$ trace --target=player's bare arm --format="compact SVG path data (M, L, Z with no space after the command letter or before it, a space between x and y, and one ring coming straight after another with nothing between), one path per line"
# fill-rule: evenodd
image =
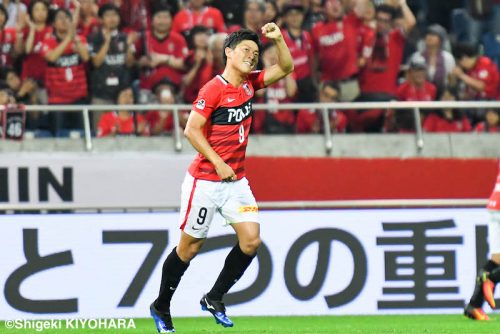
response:
M206 123L206 119L201 115L198 112L192 111L189 116L184 132L186 137L197 151L207 158L215 167L217 174L224 181L230 181L236 178L235 173L231 167L225 163L217 153L213 149L208 142L203 132L203 128Z
M278 53L278 63L266 69L264 76L264 82L266 86L270 85L286 76L294 70L293 60L289 50L284 40L280 30L278 26L274 23L268 23L262 27L262 32L264 36L275 43L277 47Z

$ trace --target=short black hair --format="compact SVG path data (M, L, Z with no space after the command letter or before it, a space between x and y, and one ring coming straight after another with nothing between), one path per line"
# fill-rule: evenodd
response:
M257 45L260 54L262 49L262 45L259 36L254 32L248 29L241 29L241 30L234 32L227 36L224 42L223 53L224 65L227 61L227 57L225 53L225 49L229 47L229 48L233 49L244 40L249 40L254 41Z
M469 43L457 43L453 49L453 53L456 59L460 60L461 59L465 56L470 57L474 57L478 55L479 53L478 47L476 45Z
M203 33L210 35L210 33L209 29L205 26L199 25L195 25L189 32L187 39L188 48L190 49L194 49L194 37L196 34Z
M391 19L393 19L397 16L397 12L395 8L393 6L386 4L383 4L376 6L375 11L376 9L376 13L378 13L380 12L389 14L391 17Z
M2 4L0 4L0 11L2 11L5 17L5 20L4 25L6 24L9 18L8 12L4 5ZM4 28L2 27L0 27L0 28Z
M59 12L63 12L65 15L71 19L72 18L72 14L69 10L65 8L59 7L54 11L52 19L52 23L54 22L56 17Z
M106 3L101 6L100 7L98 11L98 15L101 19L105 13L105 12L110 11L115 11L119 17L120 15L120 11L118 7L113 4L109 3Z
M160 5L154 5L152 9L152 13L151 17L153 17L157 14L161 12L169 12L172 17L173 17L173 12L170 6L162 4L158 4Z

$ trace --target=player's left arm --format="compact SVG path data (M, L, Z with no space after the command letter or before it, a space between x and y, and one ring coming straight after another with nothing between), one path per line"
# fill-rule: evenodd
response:
M265 86L270 85L284 77L290 73L294 70L293 60L287 45L286 44L279 28L275 23L268 23L262 27L262 32L265 37L274 42L277 47L278 53L278 63L266 69L264 75L264 82Z

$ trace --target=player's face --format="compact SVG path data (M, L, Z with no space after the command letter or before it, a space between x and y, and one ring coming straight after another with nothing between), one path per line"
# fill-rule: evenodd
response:
M248 40L244 40L237 45L234 50L226 47L226 54L228 58L228 61L242 73L247 74L251 72L256 66L258 62L259 58L259 50L257 44L253 41Z

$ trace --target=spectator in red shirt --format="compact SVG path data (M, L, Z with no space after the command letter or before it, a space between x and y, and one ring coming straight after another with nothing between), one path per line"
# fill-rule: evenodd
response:
M103 114L99 120L98 127L97 137L116 136L121 136L140 135L145 136L149 135L149 127L144 117L139 113L126 110L121 110L119 111L112 111ZM125 88L119 92L117 100L117 105L129 105L134 104L133 92L131 88Z
M418 58L413 58L410 63L406 81L400 85L397 90L397 96L399 101L432 101L436 99L436 87L426 79L426 75L427 65L425 60L422 56Z
M297 91L297 83L292 73L282 79L266 87L264 91L264 101L271 105L266 111L256 111L252 125L255 133L264 133L274 134L293 133L295 126L295 114L293 110L273 109L272 105L274 105L293 102ZM261 52L264 69L279 63L277 47L273 43L265 45Z
M453 76L464 83L466 87L465 91L461 92L460 96L462 100L471 100L494 99L498 96L499 74L496 64L492 60L487 57L479 55L478 48L470 44L458 44L454 50L455 57L458 65L452 72Z
M173 116L174 110L161 110L157 111L151 111L146 114L146 119L152 134L155 135L167 135L171 134L174 128L174 120ZM165 81L159 83L154 89L157 100L159 104L168 105L176 103L176 95L175 86L171 83L165 80ZM188 111L179 111L179 121L182 128L185 126L189 113Z
M50 38L45 39L42 48L42 54L48 63L45 75L45 85L48 95L48 102L51 104L85 104L88 93L87 88L87 83L84 63L90 60L85 37L76 34L76 26L72 19L71 13L65 9L60 8L55 11L53 24L54 32ZM58 135L59 130L63 129L81 129L83 122L80 113L67 112L69 113L57 112L53 114L52 131L54 135Z
M314 74L319 77L321 81L329 80L332 81L338 81L351 79L358 74L358 68L357 31L362 22L359 17L362 13L348 13L346 16L341 0L326 0L324 12L325 14L325 21L317 23L313 28L311 33L313 42L314 52L318 66L318 72ZM345 92L342 92L343 98L347 98Z
M194 26L188 38L188 43L190 51L186 61L186 66L189 70L183 77L181 90L183 98L186 103L191 103L196 99L199 89L212 78L212 67L210 62L208 59L208 51L209 29L203 26Z
M205 0L189 0L188 6L177 13L174 18L171 30L183 35L187 39L192 28L199 25L207 27L211 33L218 32L225 32L226 28L224 23L224 19L221 12L216 8L205 5Z
M90 34L98 32L99 27L99 21L97 17L97 10L98 8L95 3L95 0L79 0L80 5L77 0L73 0L74 6L76 6L74 12L77 13L79 12L79 21L77 30L78 34L83 36L87 38Z
M312 40L309 33L301 28L304 20L304 8L302 5L288 4L283 7L282 15L285 26L282 30L283 37L291 53L294 63L294 72L296 76L298 90L296 102L311 102L315 101L316 91L312 76L312 61L313 57Z
M426 75L427 65L425 59L421 56L412 60L409 65L406 81L400 85L397 90L397 98L401 101L434 101L436 98L436 88L433 84L426 80ZM398 110L396 111L391 109L386 111L385 116L385 123L384 128L385 132L395 132L406 133L415 131L415 121L414 116L411 110Z
M472 129L470 122L463 111L459 109L446 108L437 112L433 112L426 116L423 123L423 129L427 132L470 132ZM440 100L443 101L455 101L457 100L455 92L448 88L442 93Z
M402 22L402 27L394 27L394 21L396 13L394 7L384 4L376 7L376 36L374 45L372 55L360 75L360 83L362 95L358 101L387 101L391 99L396 95L397 83L397 79L402 61L406 35L415 25L416 21L415 17L406 3L406 0L398 0L403 17Z
M495 133L499 133L500 131L500 111L497 109L488 109L485 114L485 120L477 124L474 130L477 132Z
M145 32L145 35L139 40L143 43L137 46L138 52L141 57L139 60L139 64L143 70L141 77L141 88L151 90L155 85L166 77L179 88L180 86L185 66L185 59L188 53L187 45L183 36L171 30L172 24L172 16L169 7L159 7L152 17L152 29Z
M322 121L321 111L310 109L304 109L298 111L296 123L296 133L319 133L322 129ZM340 89L337 83L330 81L325 81L320 84L319 95L319 103L330 103L339 102L340 94ZM329 110L329 119L331 132L342 133L346 132L348 121L345 111Z
M45 0L35 0L30 3L28 10L29 17L27 17L28 28L24 30L25 42L25 56L22 67L22 79L30 78L36 81L38 85L43 86L46 68L47 63L41 54L43 42L46 38L50 38L52 34L53 30L52 26L48 25L49 6Z
M17 32L15 28L10 27L6 27L6 23L9 18L9 15L5 7L0 3L0 67L13 66L15 61L16 57L22 53L23 48L22 37L22 31Z

